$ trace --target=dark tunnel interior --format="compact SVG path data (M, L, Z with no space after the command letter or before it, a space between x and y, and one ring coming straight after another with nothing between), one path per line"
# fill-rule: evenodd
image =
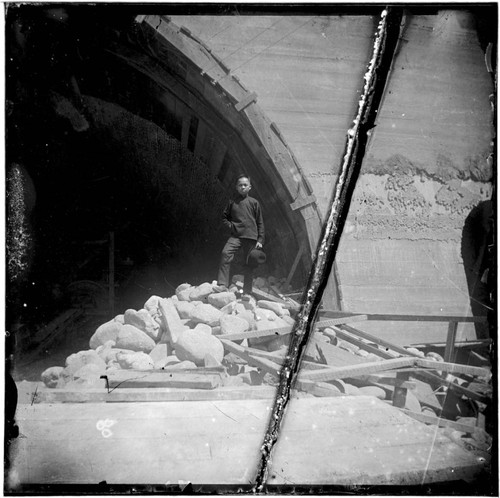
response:
M116 309L137 308L151 295L172 295L177 285L186 281L195 284L215 280L220 251L227 235L221 224L221 215L230 194L227 181L221 183L193 153L193 140L181 146L179 125L159 114L150 95L155 92L154 84L128 67L107 57L102 46L120 36L118 30L131 28L135 14L126 9L115 11L102 8L97 16L88 6L73 10L56 7L38 8L25 6L8 9L6 35L8 56L6 71L7 172L7 323L45 323L76 299L106 302L110 263L110 236L114 243L113 260L116 301ZM272 254L260 272L284 277ZM254 182L254 196L259 199L267 186ZM233 178L240 172L231 171ZM273 239L272 227L268 238Z

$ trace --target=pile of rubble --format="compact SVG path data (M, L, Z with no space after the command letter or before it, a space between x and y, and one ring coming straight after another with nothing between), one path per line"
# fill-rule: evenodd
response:
M250 297L244 301L237 298L240 287L233 285L228 292L214 292L215 282L195 286L186 283L179 286L171 298L151 296L140 310L130 309L98 327L89 342L90 349L74 353L67 358L65 366L53 366L44 371L41 377L47 387L64 389L102 386L102 377L118 370L146 371L151 370L201 370L223 366L228 375L223 377L222 385L254 384L263 382L265 375L257 375L257 368L245 367L244 362L233 354L225 352L223 344L219 339L226 335L253 330L260 331L293 326L294 321L288 308L278 302ZM243 343L261 350L271 351L280 350L284 356L289 336L285 336L250 339ZM264 292L272 287L283 290L278 279L269 277L254 279L255 288L259 288ZM233 281L239 282L240 277L236 275ZM269 383L275 382L267 376Z

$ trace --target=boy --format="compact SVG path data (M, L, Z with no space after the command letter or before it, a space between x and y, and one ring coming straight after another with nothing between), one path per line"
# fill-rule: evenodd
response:
M251 188L251 178L245 174L240 174L236 182L236 197L230 201L223 214L223 224L231 230L231 234L222 251L217 281L218 285L213 289L220 292L228 290L230 271L230 267L236 253L242 249L245 257L243 293L250 294L252 290L253 272L252 266L248 264L248 256L252 250L262 248L264 241L264 224L260 205L258 201L248 195Z

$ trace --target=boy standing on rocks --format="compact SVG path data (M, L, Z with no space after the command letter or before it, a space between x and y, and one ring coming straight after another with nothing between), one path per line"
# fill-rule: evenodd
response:
M236 196L230 201L223 214L223 224L231 230L231 234L222 251L218 275L217 286L213 289L220 292L228 290L231 264L237 252L242 250L245 257L243 293L251 294L253 279L253 268L259 263L265 261L265 254L261 251L264 241L264 224L260 205L258 201L248 195L252 187L250 176L241 173L236 180Z

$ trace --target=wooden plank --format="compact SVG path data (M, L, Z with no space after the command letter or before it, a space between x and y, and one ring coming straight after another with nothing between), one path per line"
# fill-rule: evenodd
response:
M233 341L246 339L267 337L276 335L277 336L286 335L291 333L293 329L292 325L289 326L263 330L259 330L247 331L239 333L228 334L224 335L224 339ZM360 321L364 320L364 316L356 316L354 317L347 317L320 321L315 323L315 328L318 329L329 327L351 321Z
M316 198L314 195L310 195L306 197L297 198L294 202L290 204L290 208L294 211L298 210L315 203L316 202Z
M324 334L331 338L337 337L353 344L366 351L385 359L394 358L397 354L385 351L366 343L366 342L355 336L344 331L337 327L334 327L335 332L335 336L328 331L323 331Z
M491 371L487 368L465 365L455 363L445 362L440 362L428 359L417 358L417 366L428 368L440 371L444 371L450 373L455 373L476 376L485 378L488 381L491 376Z
M302 244L300 244L299 249L296 255L291 268L285 281L284 286L286 288L288 287L295 273L295 272L305 250L305 246L302 242Z
M373 375L368 375L363 377L363 380L370 383L388 385L394 387L400 387L406 389L412 390L412 391L416 389L416 383L411 381L406 381L401 379L397 377L392 377ZM397 372L398 374L401 372Z
M24 390L19 392L19 404L62 403L112 403L194 401L261 399L274 399L276 392L276 388L271 386L256 386L228 387L220 386L216 389L147 388L140 388L114 389L109 392L104 389L85 389L77 390L55 389L43 389L35 391L35 387L29 391Z
M224 346L224 349L237 355L247 361L249 365L259 367L264 371L272 374L278 376L281 370L281 366L270 360L262 357L258 358L252 356L245 348L225 339L223 339L219 336L220 339Z
M299 373L299 377L305 380L327 381L352 377L404 367L411 367L416 365L416 358L396 358L387 360L347 366L336 368L330 368L322 370L302 372Z
M236 104L235 105L235 109L239 112L240 112L250 105L252 103L257 101L257 94L254 92L248 92L246 96L239 100L240 101Z
M106 375L109 389L120 388L120 389L144 387L160 387L183 388L206 389L213 389L221 384L222 379L220 374L202 374L171 372L166 371L163 373L154 373L142 372L142 375L138 375L138 372L132 372L124 370L117 370Z
M452 315L410 315L388 314L379 314L360 312L355 313L351 313L352 315L361 314L366 315L368 320L373 321L405 321L428 322L447 322L454 321L460 323L467 323L486 322L488 318L479 316L473 317L471 316L467 317ZM345 314L345 312L332 310L322 310L321 312L322 316L329 317L334 317L340 314Z
M414 419L427 424L436 425L440 427L447 427L462 432L471 433L475 432L478 428L474 426L453 421L436 416L436 417L422 413L415 412L407 409L401 408L401 411Z
M313 339L315 343L315 347L321 359L321 361L330 366L342 366L367 363L367 360L341 348L325 342Z
M454 347L457 331L458 323L454 321L451 321L448 326L448 330L445 349L444 358L445 362L449 362L453 361L454 355Z
M406 404L407 389L403 384L409 380L409 372L397 372L395 380L395 386L393 396L393 406L400 408L404 408Z

